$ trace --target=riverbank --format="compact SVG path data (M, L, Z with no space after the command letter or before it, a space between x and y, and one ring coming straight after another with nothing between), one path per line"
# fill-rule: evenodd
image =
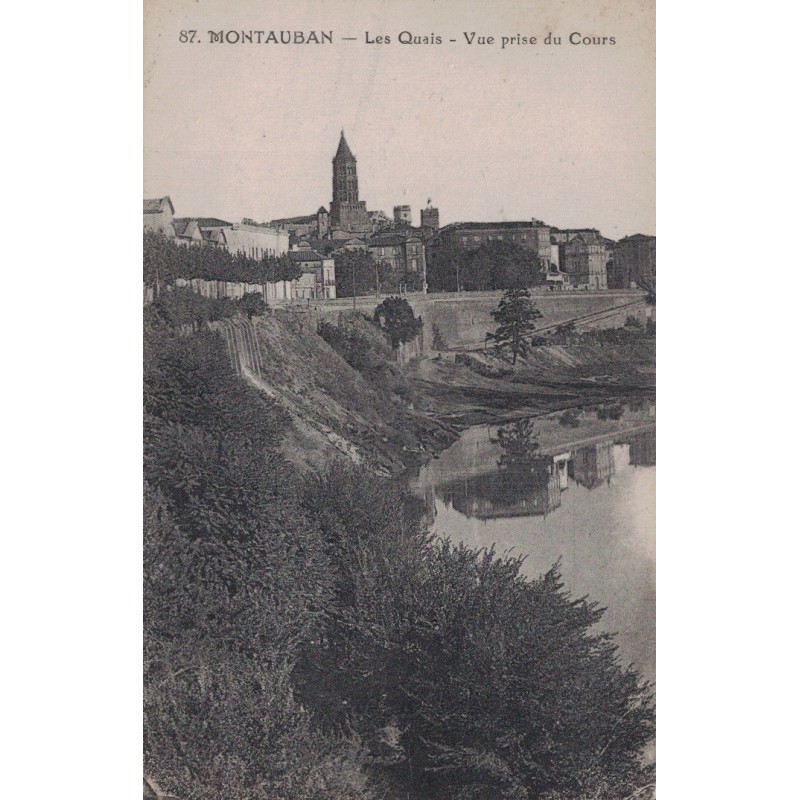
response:
M409 366L408 377L424 401L424 408L438 419L463 429L472 425L540 415L567 409L581 409L629 399L655 400L655 340L647 339L631 344L592 344L535 347L527 358L513 367L483 354L442 353L432 358L418 360Z
M588 344L537 347L513 368L486 354L446 352L398 364L379 329L359 315L321 332L310 320L276 313L235 324L249 328L232 337L228 331L231 352L244 344L258 351L247 355L252 369L241 369L241 374L262 396L280 405L289 415L283 448L286 458L302 472L321 470L333 459L369 464L377 474L396 477L418 468L452 444L463 430L475 424L495 424L521 417L540 417L574 408L583 423L598 426L595 410L627 400L654 400L655 341L645 339L628 344Z

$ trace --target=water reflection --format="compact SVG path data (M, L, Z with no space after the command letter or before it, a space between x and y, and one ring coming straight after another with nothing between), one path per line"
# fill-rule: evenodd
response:
M498 428L494 440L500 448L500 456L496 462L497 470L491 473L471 477L437 487L440 494L448 499L454 508L470 518L489 519L547 514L560 505L561 483L559 473L553 458L540 454L540 445L533 420L525 419Z
M559 561L566 588L576 596L587 595L607 609L600 626L616 635L623 663L635 663L645 678L655 679L655 424L645 412L618 423L618 429L599 433L600 425L589 418L577 429L567 430L552 419L491 429L484 426L468 429L450 449L425 467L413 485L425 503L427 520L433 532L476 548L494 546L499 555L505 552L526 556L523 571L534 578Z
M617 461L622 459L622 466L654 466L656 454L654 430L610 438L550 455L542 453L533 421L524 420L497 429L496 433L488 432L488 440L499 447L501 453L494 463L487 459L486 471L426 485L427 522L432 523L436 517L436 496L468 518L491 519L531 516L545 516L561 508L561 493L568 490L571 482L590 490L610 483L617 470Z

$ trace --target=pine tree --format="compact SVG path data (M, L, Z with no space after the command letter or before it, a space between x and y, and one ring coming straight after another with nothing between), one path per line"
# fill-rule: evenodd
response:
M517 357L526 355L530 347L530 337L535 329L535 321L541 318L542 314L533 304L528 290L523 288L507 289L496 310L492 312L492 317L498 324L497 330L486 338L495 342L495 349L500 352L507 348L511 352L512 364L516 364Z

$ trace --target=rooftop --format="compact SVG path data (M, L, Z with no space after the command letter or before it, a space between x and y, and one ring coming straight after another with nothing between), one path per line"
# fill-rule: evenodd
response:
M143 201L143 214L150 214L161 213L166 210L166 206L167 204L174 215L174 208L168 195L162 198L148 199L146 197Z
M289 251L288 255L291 261L300 261L304 262L311 261L321 261L325 257L313 249L305 249L301 250Z
M531 221L509 221L505 222L456 222L443 227L440 231L461 230L500 230L512 228L518 229L523 228L532 228L535 224Z
M401 233L391 233L384 235L378 235L367 240L367 247L373 247L380 246L380 247L404 245L407 241L418 238Z
M624 237L618 241L623 242L636 241L655 240L655 236L646 235L637 233L630 236Z
M176 225L181 225L184 231L190 222L196 222L199 228L211 228L232 227L232 223L216 218L176 218L173 220Z
M317 218L317 214L301 216L287 218L282 218L271 220L270 224L273 225L300 224L306 224L316 222Z

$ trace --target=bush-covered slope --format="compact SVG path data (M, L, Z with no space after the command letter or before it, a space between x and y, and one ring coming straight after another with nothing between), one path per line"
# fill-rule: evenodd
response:
M617 800L649 785L652 776L641 765L641 753L653 735L653 712L649 689L618 664L611 639L590 630L601 611L564 593L556 569L536 581L521 576L518 561L430 540L399 483L378 478L368 466L338 462L304 475L284 455L290 414L311 414L329 389L324 376L314 376L315 359L332 350L300 330L291 369L279 384L277 365L265 374L281 396L273 400L235 375L221 336L204 329L187 336L149 317L145 333L144 407L145 503L144 557L145 769L165 790L187 800L328 800L510 798L517 800L599 798ZM378 424L371 402L382 394L366 382L357 386L362 395L339 393L317 418L333 426L346 411ZM279 356L294 328L267 319L258 336L277 335L263 353ZM331 368L356 382L343 360Z

